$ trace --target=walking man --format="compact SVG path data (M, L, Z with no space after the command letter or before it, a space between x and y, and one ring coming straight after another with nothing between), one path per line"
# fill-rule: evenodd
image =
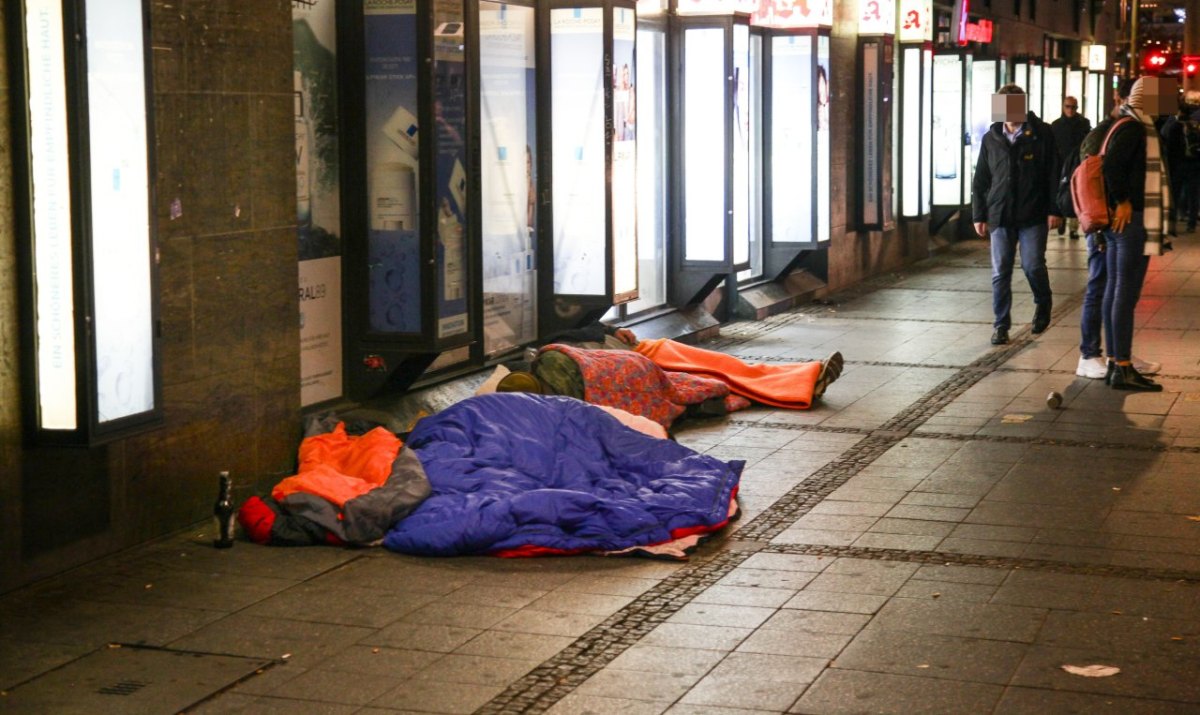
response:
M984 136L972 186L972 207L974 227L979 237L990 237L991 251L994 323L992 345L1007 344L1011 327L1012 275L1018 244L1020 248L1021 265L1030 286L1036 307L1032 322L1032 332L1037 335L1045 331L1051 321L1052 295L1045 259L1048 231L1061 225L1062 215L1054 200L1059 177L1059 160L1051 127L1025 108L1024 90L1013 83L1001 88L993 98L993 118L995 122Z
M1062 115L1051 124L1056 146L1060 167L1066 162L1068 156L1079 151L1080 145L1091 129L1090 121L1078 113L1079 102L1077 98L1070 96L1066 96L1063 103ZM1069 228L1069 238L1078 239L1078 219L1070 218L1065 221ZM1063 235L1064 227L1060 224L1058 228L1058 235Z

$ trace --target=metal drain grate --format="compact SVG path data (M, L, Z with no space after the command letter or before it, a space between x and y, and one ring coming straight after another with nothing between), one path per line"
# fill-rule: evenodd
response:
M122 681L111 685L100 688L97 692L104 695L108 695L129 696L150 684L150 683L138 681Z

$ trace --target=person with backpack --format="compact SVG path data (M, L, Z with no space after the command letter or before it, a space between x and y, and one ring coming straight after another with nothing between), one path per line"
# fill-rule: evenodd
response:
M1175 235L1178 221L1182 216L1187 222L1186 232L1191 232L1196 229L1198 213L1200 213L1200 122L1190 119L1192 108L1185 104L1181 106L1179 112L1168 119L1161 132L1168 169L1171 180L1171 192L1173 199L1168 224L1171 234Z
M1103 178L1112 222L1104 233L1105 245L1106 281L1102 311L1107 351L1106 382L1113 389L1157 392L1164 388L1136 369L1132 360L1134 313L1145 277L1147 256L1170 247L1165 238L1165 217L1170 204L1169 186L1158 133L1154 123L1156 105L1164 101L1144 77L1134 83L1117 119L1103 157ZM1134 121L1120 121L1127 116Z
M1092 379L1109 378L1108 360L1104 356L1102 345L1103 307L1107 282L1105 239L1103 231L1087 232L1087 259L1088 275L1083 298L1080 326L1081 331L1080 354L1076 371L1077 376ZM1063 167L1063 176L1058 202L1065 215L1075 215L1070 185L1072 174L1082 158L1099 156L1105 141L1120 113L1120 107L1126 102L1134 80L1123 80L1118 90L1118 101L1110 116L1087 135L1076 154L1069 156ZM1142 375L1154 375L1161 369L1161 364L1131 355L1132 366ZM1138 281L1139 287L1143 281L1149 258L1145 256L1139 264L1140 274Z
M996 97L1005 96L1009 105L1021 108L1006 110L1003 121L996 121L983 138L972 186L972 209L974 228L979 236L990 238L991 246L994 326L991 344L1000 345L1008 343L1011 324L1012 275L1018 244L1020 249L1021 265L1032 291L1036 308L1032 323L1032 333L1043 333L1050 324L1052 294L1045 259L1048 231L1061 223L1061 212L1054 199L1059 177L1059 161L1052 128L1024 106L1024 90L1013 83L999 89Z
M1091 130L1091 124L1089 120L1078 113L1079 103L1077 97L1067 96L1063 102L1062 115L1051 124L1055 139L1060 165L1067 163L1072 154L1078 154L1080 146L1083 140ZM1069 229L1069 238L1078 239L1078 223L1076 219L1067 216L1066 224ZM1064 232L1064 227L1060 225L1057 232L1061 236Z

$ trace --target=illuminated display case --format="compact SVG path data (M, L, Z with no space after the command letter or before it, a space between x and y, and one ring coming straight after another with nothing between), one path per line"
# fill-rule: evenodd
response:
M1068 68L1065 74L1065 82L1064 97L1069 96L1075 97L1079 101L1081 109L1083 107L1084 95L1084 79L1085 71L1080 69L1074 69Z
M1066 68L1062 66L1047 66L1044 75L1043 90L1042 111L1039 115L1045 122L1051 122L1061 116L1065 88Z
M1014 61L1011 76L1010 82L1019 86L1028 93L1029 91L1029 66L1027 62L1023 61Z
M151 217L153 160L148 9L142 0L25 0L9 3L8 38L13 125L13 187L18 246L24 358L31 367L23 384L25 427L31 443L88 447L160 425L162 418L155 237Z
M967 171L965 167L971 156L970 135L969 129L972 104L966 101L971 94L972 57L967 53L952 52L936 54L933 59L933 102L932 119L933 131L932 154L932 204L941 207L957 207L970 202L970 183L966 181Z
M470 293L475 288L472 249L480 207L471 204L477 175L467 143L469 106L468 45L477 38L476 16L466 17L463 0L441 0L429 4L400 0L381 0L360 7L339 4L339 45L346 49L347 60L340 64L344 101L346 140L345 185L364 187L344 194L347 240L348 326L368 371L381 369L366 357L382 349L436 353L471 342L474 320Z
M1025 88L1027 96L1027 110L1035 113L1039 118L1044 116L1042 107L1043 95L1044 67L1040 61L1031 61L1028 65L1028 84Z
M974 173L982 146L983 137L993 124L991 113L991 99L1000 85L1000 73L1001 63L993 59L975 59L972 64L971 72L970 115L970 157L967 163L966 191L969 197Z
M930 209L933 170L931 166L932 154L932 51L927 43L901 43L898 52L899 59L897 83L899 87L898 120L893 147L898 164L897 198L901 217L916 218L928 214Z
M560 2L539 3L544 72L540 72L545 107L543 145L550 149L544 160L542 186L548 213L543 216L541 265L550 267L539 276L540 293L549 298L540 302L540 332L547 334L596 319L612 306L638 298L636 102L637 98L635 53L637 18L634 1Z
M892 222L890 194L890 182L885 182L884 159L889 153L885 144L892 127L892 98L894 55L893 37L888 36L860 37L858 45L858 73L856 93L859 98L858 118L856 124L860 132L856 151L858 187L855 194L857 225L860 230L882 230Z
M678 227L679 250L673 252L673 276L669 288L673 304L684 306L699 302L730 274L749 268L750 187L749 16L742 14L715 16L675 16L672 22L675 55L673 64L681 73L674 87L672 103L677 121L673 191L674 225Z
M535 6L482 0L478 2L479 52L479 91L480 201L483 355L493 356L537 339L537 179L535 158L538 154Z
M1089 71L1085 74L1085 89L1084 106L1086 115L1091 122L1093 127L1097 126L1106 116L1108 90L1107 89L1107 75L1102 72Z

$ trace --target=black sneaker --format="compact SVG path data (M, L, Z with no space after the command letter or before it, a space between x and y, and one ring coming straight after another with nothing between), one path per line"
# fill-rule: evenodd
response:
M1009 340L1008 328L998 327L994 331L991 340L991 345L1002 345L1007 344Z
M1051 313L1051 308L1049 304L1037 306L1034 317L1032 321L1032 333L1036 335L1044 332L1048 327L1050 323Z
M844 365L844 359L840 352L834 352L824 360L821 361L821 368L814 386L814 397L818 397L822 396L828 386L831 384L839 377Z

